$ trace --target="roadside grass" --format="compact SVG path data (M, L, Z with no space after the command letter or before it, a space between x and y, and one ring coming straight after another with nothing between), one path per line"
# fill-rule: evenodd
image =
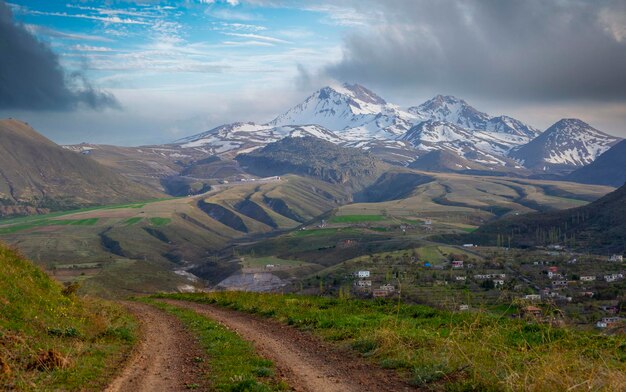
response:
M337 215L330 218L329 223L354 223L371 222L375 222L382 221L388 219L382 215Z
M209 303L277 319L281 322L321 335L324 339L352 348L382 367L394 369L413 384L431 390L470 391L516 391L521 390L550 391L586 389L614 391L626 389L626 336L608 336L565 328L558 328L481 311L457 313L388 300L359 300L287 295L234 292L217 292L201 294L163 294L156 297Z
M163 226L167 225L171 222L171 218L157 217L152 217L150 218L149 219L150 223L155 226Z
M76 287L63 287L49 278L43 271L14 251L0 245L0 340L0 390L101 390L131 350L135 340L136 321L118 305L99 300L77 297L73 292Z
M259 357L254 351L252 344L244 340L237 334L218 323L191 310L181 308L146 298L139 298L137 300L157 307L177 317L193 334L199 338L201 344L208 356L209 373L207 375L211 386L211 390L229 392L248 391L261 392L290 390L276 375L274 364L270 361Z

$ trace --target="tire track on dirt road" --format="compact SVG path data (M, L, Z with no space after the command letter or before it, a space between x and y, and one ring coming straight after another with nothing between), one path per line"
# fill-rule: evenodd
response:
M175 300L159 300L171 305L193 310L218 322L235 331L244 339L252 342L256 350L260 355L273 361L279 373L295 391L310 392L363 392L367 391L388 392L414 391L418 390L399 378L394 372L382 369L366 361L353 352L335 347L310 334L268 319L211 305Z

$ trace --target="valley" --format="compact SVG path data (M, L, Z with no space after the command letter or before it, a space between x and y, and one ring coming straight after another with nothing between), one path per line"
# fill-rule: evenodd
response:
M612 165L623 143L577 120L561 120L544 133L507 116L493 117L477 110L463 100L450 96L438 96L404 112L359 84L325 87L268 124L233 123L165 145L127 147L87 144L59 147L46 140L46 148L62 152L63 158L84 160L121 184L127 182L146 193L123 200L94 201L79 207L59 206L53 211L31 210L29 215L11 213L0 221L0 240L21 250L56 279L66 284L79 284L81 293L116 299L159 292L193 292L211 290L234 290L360 297L392 297L450 310L485 309L490 312L515 302L510 314L521 314L526 299L539 297L543 304L558 304L565 320L585 329L612 315L605 310L619 303L622 279L607 282L603 275L622 274L621 265L601 267L609 252L620 255L623 231L614 230L604 239L614 246L604 248L593 233L598 223L576 235L597 204L612 196L616 182L600 185L567 181L599 155L598 165ZM563 270L558 285L543 277L548 267L531 270L524 268L530 262ZM27 128L32 140L39 140L35 131L10 119L3 131L12 135ZM597 280L583 284L571 278L594 272ZM570 260L584 260L584 268L562 264ZM564 225L555 222L568 214L570 221ZM358 271L367 271L368 278L354 278ZM569 160L555 152L562 146Z
M85 291L111 297L165 290L195 290L216 285L235 274L264 273L278 277L269 289L275 289L363 254L390 249L413 249L433 235L468 232L487 222L502 216L575 207L597 198L609 191L608 187L581 185L572 183L420 172L406 169L388 171L370 186L355 194L356 202L351 202L353 188L347 184L335 184L299 175L291 175L219 184L205 194L5 220L0 220L0 239L17 247L63 282L81 281ZM270 270L262 262L254 260L273 257L285 260ZM293 259L298 264L286 267Z
M624 1L344 0L293 1L203 0L94 0L73 2L0 0L0 391L211 392L315 392L626 391L626 10Z

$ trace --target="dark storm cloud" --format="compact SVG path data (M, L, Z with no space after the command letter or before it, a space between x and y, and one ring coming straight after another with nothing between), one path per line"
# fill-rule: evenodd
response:
M10 109L57 110L70 109L82 104L94 109L98 109L106 107L118 107L117 101L112 95L93 88L83 75L77 72L66 74L59 63L57 55L45 44L39 41L22 25L14 21L11 11L6 3L0 0L0 109Z
M546 101L569 99L602 100L626 100L626 1L464 0L387 0L383 2L362 0L354 5L356 11L369 14L371 26L353 32L345 38L343 60L326 68L326 73L339 80L354 80L380 87L428 92L442 92L483 97Z

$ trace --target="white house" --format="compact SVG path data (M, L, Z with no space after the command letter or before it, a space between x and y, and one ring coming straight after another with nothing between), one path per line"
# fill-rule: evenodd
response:
M466 281L466 278L468 277L464 276L456 276L455 279L457 281Z
M500 287L504 286L505 281L501 279L494 279L493 282L495 287Z
M622 321L622 317L605 317L596 323L597 328L605 328L613 326L613 325Z
M605 275L604 278L606 282L613 282L618 280L623 279L623 274L619 273L617 273L615 274Z
M613 254L609 259L610 262L623 262L623 256L621 255Z
M580 280L583 281L594 281L596 280L596 276L580 276Z
M355 286L360 287L371 287L372 285L372 281L370 280L360 280L355 282Z
M370 271L368 270L359 270L361 271L357 271L356 276L360 278L369 278L370 276Z
M470 307L468 307L470 306L466 304L462 304L460 305L459 306L459 310L462 311L468 311Z
M541 295L535 294L527 294L529 295L525 295L523 299L535 302L533 301L541 301Z

